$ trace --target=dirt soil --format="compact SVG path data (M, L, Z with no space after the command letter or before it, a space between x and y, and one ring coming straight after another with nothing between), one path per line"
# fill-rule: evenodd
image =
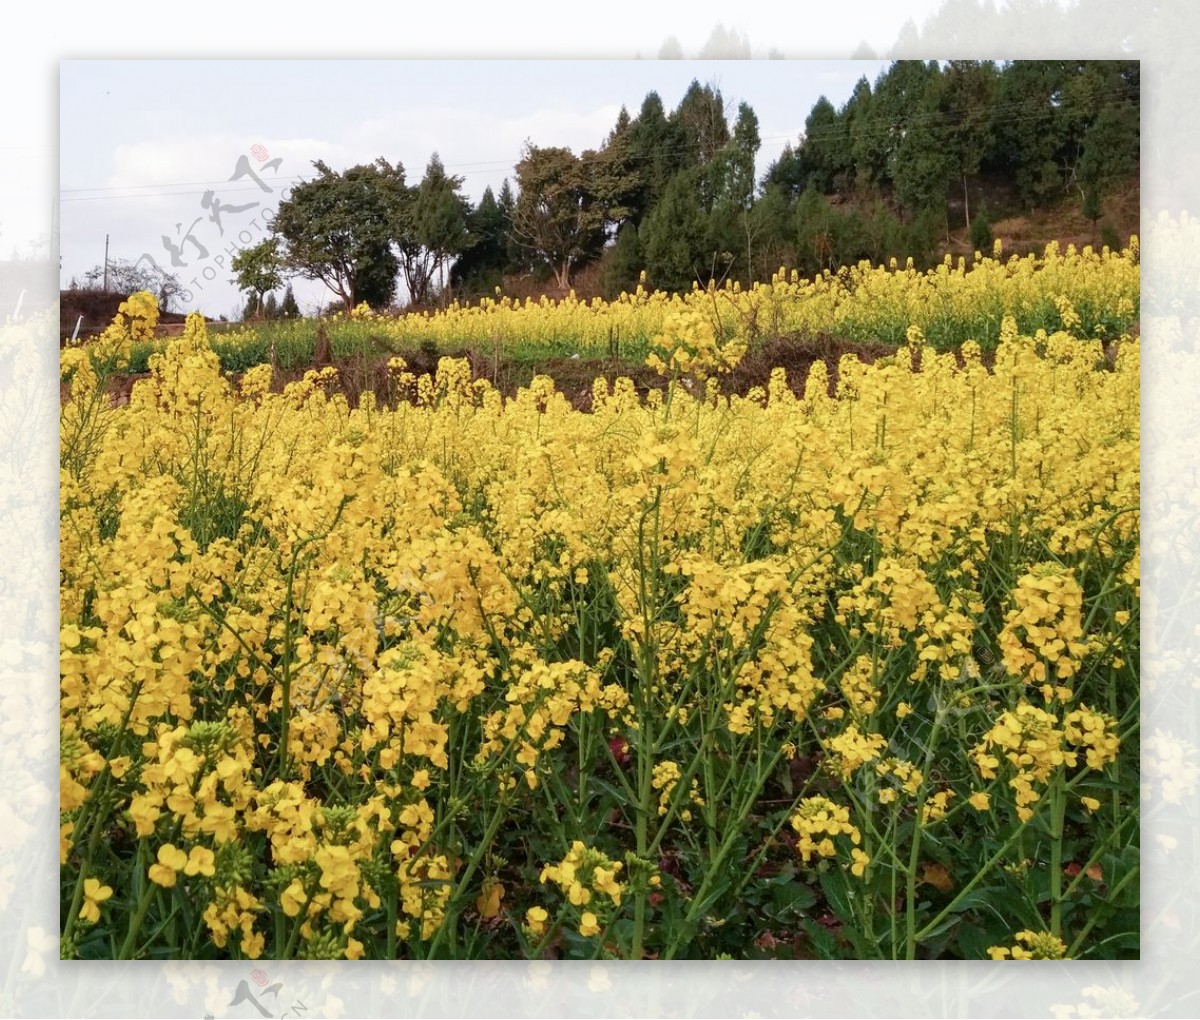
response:
M60 347L72 334L79 323L79 337L87 337L100 334L113 320L121 303L127 299L128 295L97 290L79 290L60 291ZM187 315L179 313L163 312L159 316L160 332L166 334L171 332L171 326L181 329Z
M519 389L528 386L535 375L550 376L575 409L591 411L593 381L603 376L611 386L619 376L630 378L640 396L652 389L665 390L667 381L641 362L615 358L594 359L554 358L536 362L520 361L477 349L459 349L436 354L412 350L402 354L413 375L435 374L439 357L466 358L471 366L473 380L486 379L508 399L515 397ZM896 349L884 344L858 342L829 336L807 337L788 335L771 338L755 347L731 373L719 379L722 394L745 396L753 387L767 387L773 367L785 368L789 387L800 397L813 362L822 361L826 364L831 397L836 392L838 360L845 354L853 354L866 363L896 353ZM372 390L380 404L394 407L404 396L397 392L386 367L391 354L356 355L275 371L272 389L280 393L287 384L301 379L308 370L331 365L339 371L335 390L344 394L352 406L356 406L363 391ZM133 385L148 374L117 376L110 381L109 390L115 405L127 404ZM70 389L63 383L60 395L65 402Z
M628 377L641 397L653 389L665 391L669 382L641 361L618 358L553 358L532 362L496 356L492 350L460 349L436 355L418 351L403 353L409 373L435 375L440 357L465 358L471 366L472 379L488 381L510 400L537 375L549 376L576 410L591 411L594 380L602 376L611 387L619 377ZM803 394L811 367L817 360L825 363L830 397L836 396L839 359L850 353L865 363L907 352L892 345L834 337L791 334L766 338L745 355L732 372L719 377L721 395L746 396L754 387L767 388L773 368L784 367L789 389L800 398ZM344 393L352 406L357 406L359 395L367 389L375 392L379 402L394 407L398 399L388 375L387 362L392 354L330 359L339 372L338 390ZM276 373L272 388L277 393L320 363ZM990 369L994 362L994 351L983 351L982 364ZM913 370L920 370L920 355L913 355ZM683 379L688 390L697 390L694 380ZM964 364L960 352L954 352L959 363ZM1110 361L1115 358L1115 346L1109 353Z
M487 380L510 400L537 375L549 376L576 410L591 411L593 380L603 376L611 386L619 376L630 378L641 397L653 389L666 390L667 381L641 362L614 358L596 359L554 358L534 363L521 361L471 349L461 349L440 354L417 351L403 352L409 373L434 376L440 357L465 358L470 363L472 380ZM825 363L830 397L836 396L839 359L850 353L866 364L888 356L905 356L908 351L884 344L854 341L830 336L811 337L784 335L767 339L746 355L733 371L719 378L721 394L745 396L756 386L766 390L774 367L784 367L789 388L802 397L810 369L817 360ZM288 383L299 381L309 370L332 366L339 372L330 392L343 393L352 407L358 406L362 392L373 391L379 404L393 408L402 400L412 400L412 394L398 392L386 366L392 353L332 358L289 369L275 370L271 391L281 393ZM145 373L113 376L107 387L114 407L128 404L133 386L150 375ZM1115 367L1119 341L1105 343L1103 351L1108 371ZM982 351L982 365L991 370L995 360L994 351ZM69 383L60 382L60 403L65 403L70 397ZM912 353L912 370L920 371L920 354ZM1127 330L1131 337L1139 336L1136 322ZM960 351L953 352L960 367L965 364ZM241 374L229 375L235 386L240 383ZM694 391L695 384L686 378L683 385Z

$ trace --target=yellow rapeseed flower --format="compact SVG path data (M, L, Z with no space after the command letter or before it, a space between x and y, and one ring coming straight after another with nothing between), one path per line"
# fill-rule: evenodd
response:
M85 879L84 888L84 900L80 910L79 916L82 921L93 923L98 922L100 915L100 906L113 895L113 889L94 878Z

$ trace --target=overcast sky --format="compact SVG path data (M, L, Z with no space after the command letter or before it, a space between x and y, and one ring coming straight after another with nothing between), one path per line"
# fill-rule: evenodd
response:
M60 167L62 286L103 262L105 234L109 234L109 258L136 260L147 254L194 292L188 307L231 318L244 302L231 281L229 249L265 237L262 209L273 209L287 184L313 176L312 161L322 159L337 170L381 157L404 164L410 184L420 179L431 154L437 150L448 171L464 177L464 190L473 203L512 174L524 142L567 146L577 152L601 145L624 104L634 116L648 91L657 91L668 111L676 106L693 79L719 86L732 122L738 102L747 101L757 113L762 144L757 165L760 174L790 140L794 143L815 100L823 94L840 106L860 76L875 80L884 61L461 60L353 61L121 61L67 60L60 70ZM297 280L296 295L305 311L334 297L323 285Z

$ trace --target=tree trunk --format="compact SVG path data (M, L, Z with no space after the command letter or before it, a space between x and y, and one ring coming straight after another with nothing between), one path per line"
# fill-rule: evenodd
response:
M748 213L743 208L743 220L746 234L747 252L747 285L753 284L754 276L752 262L752 240L749 222Z
M967 183L967 177L964 172L962 180L963 180L964 196L965 224L969 239L970 236L971 222L969 208L969 193Z
M332 360L331 346L326 328L324 319L319 319L317 327L314 344L313 363L314 367L323 367L331 364Z

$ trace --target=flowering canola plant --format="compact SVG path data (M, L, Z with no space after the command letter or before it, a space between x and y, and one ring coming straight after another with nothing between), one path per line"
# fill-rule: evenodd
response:
M558 356L656 358L679 366L695 353L695 344L714 346L730 355L767 337L784 334L901 345L914 325L937 350L949 350L971 339L989 351L997 347L1004 318L1010 317L1024 334L1065 332L1074 338L1114 340L1139 320L1140 246L1135 235L1121 251L1049 244L1041 254L1006 254L998 244L992 252L946 260L926 270L915 269L911 262L861 263L807 278L782 268L769 279L744 287L732 280L676 294L653 289L642 282L611 300L579 298L573 291L561 298L518 299L498 293L473 303L454 302L439 311L376 313L365 305L324 319L334 353L344 357L363 352L428 350ZM286 368L309 362L314 350L313 323L299 320L247 326L211 338L225 368L238 371L273 358ZM142 334L133 339L140 360L157 347Z
M939 354L914 327L900 356L869 366L844 358L832 397L821 363L798 398L778 370L766 393L729 399L676 386L640 399L629 380L596 381L591 413L576 412L544 376L509 400L450 358L412 384L415 400L384 408L369 392L351 408L325 369L271 393L269 364L229 381L195 315L118 409L101 398L105 365L72 350L65 353L61 486L61 827L64 955L192 958L696 957L753 952L786 942L806 954L852 957L979 956L1025 935L996 927L996 917L1023 917L1073 958L1121 944L1125 851L1137 841L1138 340L1122 337L1110 361L1098 342L1061 329L1024 334L1006 317L991 369L975 350ZM669 376L728 369L745 349L682 309L653 338L655 364ZM151 313L120 315L101 343L118 354ZM1111 902L1067 870L1103 862ZM1005 909L983 908L971 893L984 882Z

